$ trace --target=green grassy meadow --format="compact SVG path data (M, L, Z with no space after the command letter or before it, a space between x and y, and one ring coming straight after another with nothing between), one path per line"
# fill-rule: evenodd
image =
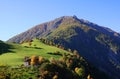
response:
M52 57L55 57L53 58L57 59L61 56L57 55L52 55L47 53L50 52L54 52L59 51L61 53L67 53L67 51L60 49L54 46L51 46L44 44L38 40L36 39L34 39L30 47L29 44L30 43L16 44L11 43L10 45L12 45L12 49L9 50L12 52L8 52L0 55L0 65L10 65L11 66L20 65L24 63L24 57L27 56L31 56L36 55L37 56L41 56L48 59Z

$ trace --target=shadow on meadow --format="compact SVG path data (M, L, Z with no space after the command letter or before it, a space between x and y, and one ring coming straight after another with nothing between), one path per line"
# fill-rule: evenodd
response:
M7 44L2 41L0 41L0 55L5 53L10 52L14 53L14 52L10 50L13 49L14 49L11 45Z

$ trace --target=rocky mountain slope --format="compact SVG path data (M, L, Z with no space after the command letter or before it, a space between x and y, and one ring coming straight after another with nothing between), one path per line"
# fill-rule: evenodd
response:
M54 43L59 44L62 46L64 46L66 49L69 48L72 50L76 49L77 50L79 51L80 55L81 55L87 60L91 63L95 65L95 66L109 75L113 77L113 79L119 79L120 77L119 72L120 74L120 34L108 28L100 26L91 22L81 19L79 19L75 16L63 16L52 21L41 24L38 25L32 28L27 31L20 34L8 40L8 42L12 42L21 43L21 42L30 40L37 37L38 38L45 38L54 41Z

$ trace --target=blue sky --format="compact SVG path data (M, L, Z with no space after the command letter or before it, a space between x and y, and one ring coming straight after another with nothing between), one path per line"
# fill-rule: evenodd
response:
M71 16L76 15L78 18L88 20L99 25L111 28L112 29L115 31L120 32L120 0L0 0L0 36L0 40L6 41L7 40L13 36L15 36L15 35L25 31L30 28L38 24L49 21L62 16Z

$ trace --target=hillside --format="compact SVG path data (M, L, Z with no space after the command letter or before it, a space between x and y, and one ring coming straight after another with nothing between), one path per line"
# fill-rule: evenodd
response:
M0 56L0 64L13 65L14 66L15 65L19 65L24 64L24 57L27 56L35 56L33 55L39 56L43 56L43 57L48 59L52 57L55 57L53 58L57 59L61 56L60 55L56 55L48 54L50 51L51 53L59 51L61 53L67 53L67 51L60 49L56 47L51 46L44 44L38 40L36 39L34 39L31 46L29 46L29 43L24 43L20 45L19 44L9 43L8 46L9 44L12 48L9 49L9 51L4 51ZM1 47L1 43L0 45ZM3 48L2 46L1 48ZM5 46L6 48L6 45Z
M75 16L63 16L52 21L41 24L38 25L32 28L27 31L20 34L8 40L8 42L12 42L21 43L32 39L37 37L38 38L46 38L46 39L54 41L55 44L58 44L62 46L66 49L70 48L72 50L76 49L84 58L95 66L109 75L114 77L114 79L119 79L120 77L119 72L120 74L120 34L111 30L111 29L104 27L98 25L88 21L81 19L79 19Z
M110 77L103 72L102 72L91 64L86 61L83 57L79 55L79 54L76 50L72 51L74 52L70 51L69 52L65 50L64 51L62 47L51 43L52 42L47 42L50 40L40 39L34 39L28 42L25 42L21 44L10 43L6 43L4 46L9 45L13 48L8 49L11 51L6 52L4 51L0 56L0 79L87 79L102 79L111 79ZM1 41L3 46L4 42ZM27 64L28 61L30 64ZM3 48L5 48L4 47L0 47ZM1 43L0 45L1 46ZM29 58L29 61L28 60Z

